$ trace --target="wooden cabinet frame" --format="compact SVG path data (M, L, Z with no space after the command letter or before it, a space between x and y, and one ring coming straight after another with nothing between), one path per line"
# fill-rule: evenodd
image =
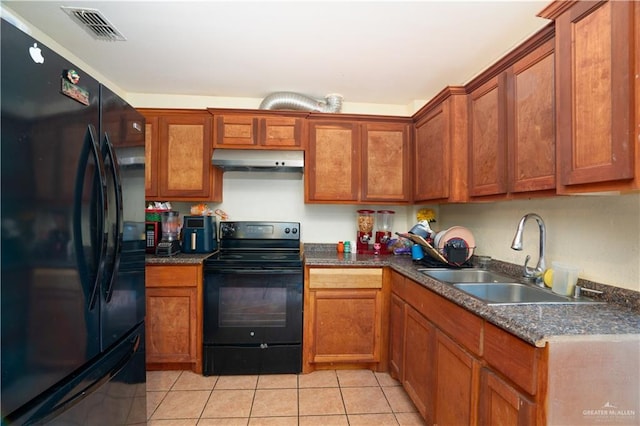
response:
M388 268L367 268L305 267L303 365L303 374L322 369L349 368L365 368L377 371L388 371L388 339L389 295L390 289Z
M145 186L146 198L151 200L200 201L222 201L222 172L211 165L212 145L212 117L208 112L199 110L140 109L146 120L145 149Z
M190 369L199 374L202 374L203 304L202 296L203 288L203 272L202 265L147 265L145 277L146 297L146 355L147 369Z
M471 199L499 199L547 195L554 194L556 167L553 94L554 68L554 26L550 24L535 34L465 86L469 94L468 109L469 195ZM535 125L527 124L535 119Z
M214 116L214 135L213 148L244 149L278 149L305 150L307 145L306 126L308 112L243 110L227 109L208 109L209 113Z
M556 67L557 85L556 89L558 157L558 192L563 194L579 192L618 190L635 190L640 188L640 150L638 144L640 133L639 101L640 87L637 76L640 71L640 60L637 53L640 46L640 6L634 1L588 1L582 2L553 2L538 15L546 18L555 19L557 60Z
M534 347L502 330L396 272L391 272L391 294L389 352L390 375L401 382L410 398L428 424L491 424L487 420L516 419L522 424L544 424L545 413L543 400L546 396L547 350ZM492 400L494 394L507 401Z
M468 200L468 166L467 97L464 87L447 87L414 115L413 168L413 202L463 202Z
M305 170L305 203L345 203L354 204L387 203L405 204L411 200L411 185L412 165L410 160L411 138L411 120L407 117L383 117L345 115L328 118L311 116L308 121L309 141Z

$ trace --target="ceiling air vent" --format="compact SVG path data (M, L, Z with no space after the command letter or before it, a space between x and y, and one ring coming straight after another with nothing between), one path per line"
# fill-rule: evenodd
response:
M61 8L69 15L73 18L94 37L100 40L113 41L125 41L126 39L123 34L118 31L100 11L96 9L63 6Z

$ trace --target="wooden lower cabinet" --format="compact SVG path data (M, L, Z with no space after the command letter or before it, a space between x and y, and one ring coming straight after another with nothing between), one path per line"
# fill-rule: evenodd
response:
M434 415L434 424L443 425L461 425L476 424L477 402L477 386L480 368L480 363L460 346L443 333L438 331L435 335L434 359L435 369L435 394L433 411Z
M431 385L432 381L433 354L432 347L435 328L421 315L409 305L405 305L404 314L404 341L402 345L404 356L404 372L401 381L407 393L422 416L426 419L428 424L433 423L432 412L433 390Z
M147 370L190 369L197 373L202 373L202 265L184 265L150 266L146 267L146 356Z
M484 425L524 425L533 424L532 420L535 419L535 413L536 405L527 397L507 382L499 378L499 376L490 370L485 368L481 371L479 424Z
M538 402L545 398L546 349L534 347L476 316L396 272L391 272L389 362L391 376L399 380L427 424L447 425L544 424L545 419Z
M383 318L387 318L386 297L383 287L383 268L314 268L305 269L304 313L303 372L307 373L319 369L352 368L368 368L381 371L386 369L386 339L382 326Z
M394 294L391 294L390 298L390 302L389 317L390 315L389 340L390 344L389 349L389 372L392 377L401 380L403 369L403 357L404 327L404 301Z

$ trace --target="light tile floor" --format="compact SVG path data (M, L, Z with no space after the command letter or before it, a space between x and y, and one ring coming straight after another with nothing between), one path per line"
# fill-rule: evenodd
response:
M185 426L242 425L246 426L273 425L281 426L298 425L303 426L320 425L324 426L371 425L424 425L423 421L410 400L398 382L385 373L375 373L368 370L325 370L304 375L216 376L206 377L187 371L147 371L147 417L149 426Z

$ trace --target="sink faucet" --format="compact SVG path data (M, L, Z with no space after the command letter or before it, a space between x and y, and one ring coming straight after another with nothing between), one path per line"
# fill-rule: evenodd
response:
M531 256L527 254L524 265L523 277L534 281L539 285L544 286L542 278L546 269L545 256L546 232L546 228L543 219L538 215L534 213L528 213L521 218L518 224L516 232L511 245L512 249L520 251L522 250L523 234L525 223L530 217L537 221L539 229L539 255L538 262L535 269L532 269L527 266Z

